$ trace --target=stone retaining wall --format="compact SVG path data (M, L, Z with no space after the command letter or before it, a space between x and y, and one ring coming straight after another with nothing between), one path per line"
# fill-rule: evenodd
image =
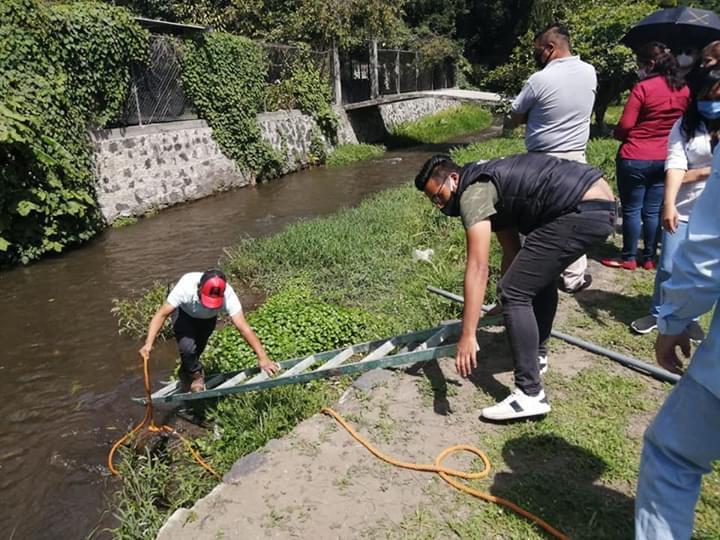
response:
M204 197L212 193L256 183L254 175L245 173L231 160L225 157L211 135L211 129L202 119L162 124L96 131L91 134L95 149L98 200L104 217L109 224L123 216L138 216L163 207ZM329 145L314 120L297 110L259 114L258 121L263 138L285 157L282 169L284 174L309 166L319 141L329 149ZM414 120L457 104L454 100L429 97L381 105L371 109L372 120L349 118L342 108L335 108L339 118L338 143L376 142L381 140L392 127L400 123Z

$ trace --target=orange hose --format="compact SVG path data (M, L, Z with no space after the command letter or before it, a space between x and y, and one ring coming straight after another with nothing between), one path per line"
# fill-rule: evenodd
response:
M331 416L354 438L370 452L378 458L392 465L399 467L417 471L438 473L442 479L457 489L478 498L504 506L528 519L554 537L563 540L568 540L570 538L540 518L510 501L472 488L456 480L452 477L467 479L479 479L487 477L491 470L491 464L485 453L475 447L467 445L457 445L446 448L435 458L434 464L419 464L399 461L383 453L373 446L360 435L334 410L326 407L320 411ZM483 462L483 470L474 473L457 470L442 466L442 462L451 454L459 451L463 451L473 454Z
M192 443L168 425L159 425L155 424L153 416L153 409L149 367L149 356L143 356L144 384L146 396L146 406L144 418L133 428L114 443L108 455L107 465L113 475L119 475L119 471L113 466L114 455L118 448L124 444L127 440L144 428L149 432L154 433L166 433L178 437L189 451L195 461L211 474L219 479L223 479L208 463L204 461L197 451L192 447Z

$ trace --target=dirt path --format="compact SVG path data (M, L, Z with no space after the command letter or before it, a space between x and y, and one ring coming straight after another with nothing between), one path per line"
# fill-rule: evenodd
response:
M317 414L301 424L289 435L238 461L219 486L192 508L177 511L158 534L160 540L240 538L405 538L486 537L497 527L503 532L489 536L500 538L526 538L537 533L531 525L507 516L494 506L458 493L435 475L393 468L374 458L329 417ZM554 454L553 448L577 448L563 439L560 447L552 430L534 426L516 428L480 422L478 409L506 396L511 386L511 367L502 329L494 329L484 336L481 348L484 361L470 381L457 377L451 358L409 372L381 370L364 375L345 394L335 408L357 429L383 451L402 460L429 463L444 447L465 442L489 450L496 469L490 479L476 483L479 488L503 494L503 486L511 485L510 494L522 483L522 473L551 475L538 484L558 482L568 468L569 482L578 482L578 500L608 508L628 521L631 516L633 481L601 481L591 475L584 479L573 473L572 455L591 464L578 470L585 471L595 466L591 452L568 453L566 457ZM639 449L641 435L665 389L659 384L575 348L554 341L550 358L549 395L553 405L571 397L573 379L589 369L603 369L603 377L629 377L639 382L648 409L632 415L619 436L632 441L631 453ZM513 464L513 442L529 436L532 444L552 438L553 445L537 464ZM618 291L623 287L616 275L592 263L596 290ZM580 309L576 299L564 295L557 323L570 331ZM591 514L580 508L578 522L559 523L579 533ZM470 458L450 459L448 465L464 468L470 464ZM544 509L543 504L529 498L528 505ZM514 440L503 439L513 428ZM553 508L544 510L553 518Z

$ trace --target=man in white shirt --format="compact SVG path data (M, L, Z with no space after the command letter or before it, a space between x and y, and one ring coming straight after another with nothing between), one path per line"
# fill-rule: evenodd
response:
M165 302L154 315L149 325L146 342L139 352L145 358L149 357L156 337L168 317L172 317L173 327L181 358L180 378L183 391L197 392L205 389L203 368L200 362L200 357L215 326L218 313L224 311L249 345L257 355L259 368L271 375L279 371L279 366L269 359L260 341L244 317L241 304L236 294L220 270L212 269L203 273L193 272L184 274L169 294Z
M534 58L540 70L530 77L512 104L511 117L515 125L526 123L525 143L528 152L538 152L550 154L560 158L586 163L585 151L589 137L591 117L597 88L597 79L594 67L571 53L569 32L563 25L551 24L536 35L534 42ZM586 273L587 259L585 254L563 272L560 288L566 292L577 292L589 286L592 278Z

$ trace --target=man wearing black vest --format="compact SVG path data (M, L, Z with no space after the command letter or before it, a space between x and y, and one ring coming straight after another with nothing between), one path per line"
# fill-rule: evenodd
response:
M414 182L445 215L461 217L466 231L467 258L464 283L464 303L462 330L457 349L456 366L459 375L468 376L477 365L477 326L480 317L488 278L491 233L495 232L502 249L502 277L497 287L514 363L515 390L502 402L482 410L483 417L493 420L505 420L547 414L550 406L542 386L540 374L547 369L547 341L550 335L558 301L557 280L563 269L587 250L594 243L603 241L611 233L615 217L614 196L600 171L587 165L542 154L530 153L458 167L447 155L435 155L425 163ZM518 234L526 235L522 246Z

